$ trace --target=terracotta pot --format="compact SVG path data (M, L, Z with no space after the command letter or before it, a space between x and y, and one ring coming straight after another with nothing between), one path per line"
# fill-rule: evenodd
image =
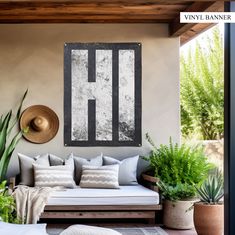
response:
M163 206L164 204L163 219L163 223L166 227L176 229L191 229L194 227L193 218L193 205L195 202L195 200L179 201L173 201L165 200Z
M224 208L223 204L214 205L210 205L201 203L195 203L194 208L194 222L195 228L198 234L199 235L219 235L223 234L224 222Z

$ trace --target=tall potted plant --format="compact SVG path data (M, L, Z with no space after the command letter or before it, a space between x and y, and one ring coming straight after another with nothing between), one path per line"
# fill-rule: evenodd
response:
M194 204L194 222L195 228L198 234L203 235L220 235L223 233L224 221L224 212L223 214L224 208L223 203L221 200L224 194L223 185L223 177L221 171L217 171L214 173L209 175L209 176L199 188L196 188L201 201Z
M15 148L22 136L22 131L17 132L13 137L11 137L11 133L14 127L17 123L20 117L22 105L25 98L27 94L28 90L27 89L21 100L16 116L14 117L11 109L5 116L3 115L0 116L0 182L1 182L6 179L6 175L11 156ZM27 131L28 130L23 130L23 131Z
M149 156L145 157L145 160L149 161L150 165L150 169L155 177L159 178L160 181L157 183L160 189L164 199L163 206L164 206L163 217L163 221L164 225L170 228L181 229L189 229L193 228L193 209L189 209L193 205L196 200L195 198L197 191L194 185L200 185L208 175L209 170L214 166L209 163L203 151L203 148L199 146L192 147L185 144L179 145L176 143L174 144L171 139L169 145L161 145L157 148L148 134L146 134L146 138L153 148Z

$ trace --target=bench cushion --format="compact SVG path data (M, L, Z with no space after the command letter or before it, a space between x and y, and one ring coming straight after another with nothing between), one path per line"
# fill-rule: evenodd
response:
M155 205L159 204L159 194L151 190L140 185L135 185L131 186L120 186L120 189L104 189L82 188L78 187L73 189L68 189L60 190L52 192L51 196L47 204L48 205Z

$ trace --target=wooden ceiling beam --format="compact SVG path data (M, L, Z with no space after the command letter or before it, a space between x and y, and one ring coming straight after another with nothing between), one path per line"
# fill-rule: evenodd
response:
M200 32L211 26L207 24L180 24L179 13L182 11L187 11L191 12L196 11L223 11L224 0L212 1L208 2L207 0L194 1L190 0L0 0L0 23L168 23L171 36L181 36L181 44L186 42Z
M224 2L218 1L216 2L196 2L194 3L186 9L185 8L185 12L210 12L223 11ZM180 23L180 15L179 15L170 23L169 28L170 37L171 36L180 36L182 35L191 29L197 24L195 23Z
M169 25L169 30L170 36L175 37L179 37L180 35L181 41L181 45L185 43L190 39L192 39L192 37L194 37L199 33L204 31L209 28L213 26L215 24L209 24L185 23L180 23L180 16L178 15ZM220 1L215 1L217 2L195 2L184 11L186 12L223 12L224 10L224 2Z
M147 23L155 23L153 24L162 23L168 23L170 22L166 20L146 19L134 19L136 18L130 19L124 19L120 18L112 19L114 18L104 19L105 18L96 19L86 18L88 19L81 18L83 19L32 19L28 20L22 19L10 19L4 20L6 19L0 19L0 24L28 24L26 23L33 24L48 24L46 23L55 24L62 24L66 23L70 24L81 23L81 24L86 23L92 23L90 24L96 23L101 24L99 23L112 24L129 23L133 24L140 23L146 24Z
M23 2L0 2L0 23L131 23L166 23L176 16L178 9L185 9L186 5L180 2L176 5L153 4L153 2L145 2L141 1L138 5L129 1L125 1L125 4L120 4L120 2L110 1L109 2L92 0L91 1L81 0L82 1L50 2L27 1Z
M99 14L91 14L93 15L85 14L69 14L67 15L63 15L63 17L60 16L62 15L52 15L54 16L48 15L49 16L41 15L24 15L21 17L17 15L18 16L10 16L12 17L6 16L8 15L2 16L0 14L0 23L169 23L172 18L172 15L166 15L166 13L163 17L161 16L141 14L135 15L110 14L105 15Z
M121 5L126 5L135 6L142 5L146 5L146 6L159 4L160 5L188 5L196 0L189 0L188 1L182 0L134 0L130 1L126 0L79 0L0 0L1 5L2 4L69 4L73 3L74 4L84 4L88 5L89 4L93 5L93 4L101 6L103 5L107 6L108 5L112 6ZM209 1L207 0L206 0L204 1Z
M54 16L58 17L59 16L80 14L82 15L89 14L102 15L123 14L132 15L130 14L149 15L163 15L167 14L168 15L175 14L179 11L185 9L185 5L163 5L159 4L155 5L117 5L111 4L103 5L99 5L92 3L64 3L66 4L55 3L51 4L47 3L43 3L35 2L30 4L26 3L13 3L15 4L0 3L0 16L30 16L28 15L35 16L49 16L53 17Z
M199 24L199 23L193 26L187 31L180 36L180 41L181 45L182 45L194 38L199 34L207 30L216 24L210 23L203 23ZM217 12L224 12L224 3L220 2L216 2L218 3L214 4L212 9L210 9L210 11Z
M216 24L210 23L204 23L202 24L197 24L195 25L189 30L180 36L180 42L181 46L183 45L197 36L198 36L198 34L202 33L215 25Z
M172 5L160 2L154 0L150 1L137 0L133 1L113 1L99 0L101 1L94 0L88 1L84 0L76 1L50 1L50 0L41 2L39 1L26 1L8 2L0 0L0 23L36 23L34 22L43 23L70 23L70 20L75 23L86 22L105 22L109 23L113 21L117 23L119 18L121 22L130 22L137 23L141 22L152 23L170 22L175 17L179 11L183 10L190 4L179 1Z

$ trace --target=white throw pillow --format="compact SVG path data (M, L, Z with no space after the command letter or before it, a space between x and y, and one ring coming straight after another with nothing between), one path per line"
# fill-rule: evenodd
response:
M50 166L64 165L64 159L61 158L53 154L49 154L49 158Z
M122 234L114 230L107 228L98 227L94 226L80 225L73 225L71 226L59 234L62 235L120 235Z
M72 188L76 187L76 185L73 178L74 172L74 166L72 165L52 166L46 167L34 164L34 174L35 186L38 187L51 187L60 186L68 188Z
M0 222L0 234L3 235L48 235L46 232L46 224L14 224L2 222Z
M18 154L19 163L20 171L20 176L21 180L20 184L29 186L33 186L34 184L33 168L33 164L36 164L45 166L49 166L49 159L48 154L40 155L34 157L30 157L26 155L19 153Z
M102 157L102 153L101 155L90 159L86 159L81 157L74 156L72 152L72 156L74 157L75 173L75 180L77 184L79 184L81 179L82 170L82 166L87 165L99 167L102 166L103 161Z
M122 185L134 185L138 184L137 179L137 166L139 157L138 155L136 156L127 158L120 161L120 160L111 157L105 156L103 158L103 163L104 165L108 165L119 164L119 184Z
M114 165L97 167L93 166L83 166L82 169L82 174L80 183L80 187L85 188L109 188L118 189L119 187L118 180L118 176L119 166L120 165L116 164Z

